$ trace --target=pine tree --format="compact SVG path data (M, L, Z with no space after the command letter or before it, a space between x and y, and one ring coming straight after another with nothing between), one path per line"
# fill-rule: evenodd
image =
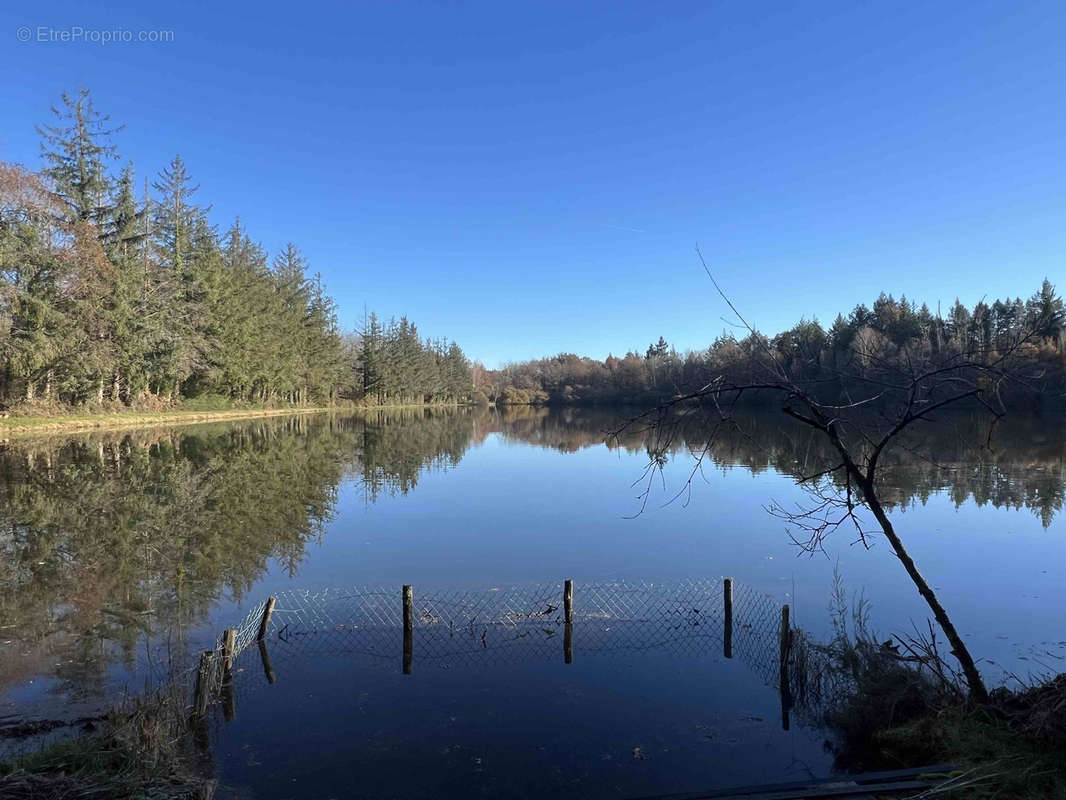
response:
M275 341L276 352L274 373L268 394L277 391L296 393L305 392L310 377L305 374L309 363L307 359L315 357L309 351L312 346L314 322L310 319L311 287L306 276L307 263L297 246L290 241L281 252L275 257L272 268L279 305L279 312L275 321L277 327Z
M59 122L54 125L37 126L36 130L42 138L41 151L45 166L43 173L51 182L53 190L65 208L64 221L71 223L78 221L101 226L111 213L109 202L112 183L108 175L105 161L117 159L117 150L110 140L111 135L121 130L123 126L109 127L109 117L96 112L88 89L81 89L74 98L65 93L61 96L63 107L50 109Z
M1045 277L1039 291L1035 293L1027 304L1027 315L1031 324L1041 331L1042 336L1045 340L1056 341L1066 326L1066 312L1063 301L1056 293L1054 286Z
M154 232L161 265L178 273L182 272L191 247L190 237L198 219L209 212L210 206L201 209L193 203L192 197L200 187L192 184L181 156L177 154L167 167L162 170L152 187L161 195L155 210Z
M304 374L304 382L308 391L313 391L318 399L332 404L335 398L336 386L341 382L344 370L342 355L342 339L338 323L335 303L325 290L320 274L316 273L307 315L305 354L307 368ZM308 395L300 398L305 402L312 398Z
M0 319L3 323L0 347L4 365L2 386L5 400L17 398L32 401L51 387L57 364L68 348L66 340L71 328L69 298L60 289L71 280L71 260L63 248L52 246L59 235L56 225L56 204L36 177L17 167L0 164L0 190L4 190L0 223Z
M364 400L372 399L378 403L383 402L383 377L380 363L383 353L383 330L375 314L371 312L368 317L364 310L364 320L360 336L358 370L358 383Z
M271 312L276 309L277 298L274 283L267 266L267 256L261 247L252 241L238 218L225 234L221 252L223 267L226 274L224 295L212 312L212 318L219 327L219 348L218 359L220 388L234 397L244 399L266 399L270 391L270 353L272 345L270 334Z
M137 208L134 185L134 170L131 162L123 170L115 186L114 200L110 203L109 213L102 235L109 257L114 261L133 261L137 256L139 245L145 239L144 224L144 211Z
M110 290L104 298L105 313L108 324L107 336L112 345L110 374L100 378L107 380L112 401L129 398L130 374L141 370L146 356L147 345L141 330L143 280L141 266L140 249L145 239L144 226L144 211L137 208L134 192L134 176L132 164L128 164L121 174L104 232L104 242L108 258L115 269ZM98 388L98 399L102 399L103 385Z
M154 335L158 357L152 371L158 393L173 397L180 395L182 383L192 378L205 367L208 346L205 330L208 325L205 297L203 267L194 256L194 232L201 237L197 247L212 250L213 238L205 219L210 207L198 207L192 199L199 186L192 183L182 158L177 154L152 184L160 196L153 206L152 234L155 270L150 274L149 282L153 289L153 306L160 311L162 324L155 326Z

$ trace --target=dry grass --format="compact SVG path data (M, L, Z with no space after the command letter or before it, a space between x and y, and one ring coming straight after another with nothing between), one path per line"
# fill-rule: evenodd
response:
M920 717L906 724L876 731L871 741L891 761L917 763L950 762L962 769L967 777L966 785L939 793L945 796L973 798L977 800L1044 800L1048 798L1066 798L1066 741L1059 738L1036 737L1016 729L1002 717L997 708L978 709L955 705Z
M331 409L325 408L246 409L211 411L184 409L178 407L168 411L144 413L130 411L71 414L69 408L64 416L14 417L0 419L0 436L33 436L43 434L133 428L163 425L180 425L199 422L219 421L323 412Z
M968 700L963 681L939 650L933 628L883 642L867 628L869 606L860 598L849 610L838 576L833 601L835 637L828 646L803 641L798 650L798 690L817 712L818 720L832 732L837 767L849 771L871 771L945 763L953 764L960 770L920 797L1038 800L1066 797L1066 673L1015 692L1000 687L992 692L989 706L976 706Z
M175 688L165 688L150 693L142 698L131 700L111 713L97 732L59 741L40 750L23 754L11 762L0 765L0 796L14 800L94 800L106 798L120 800L208 800L214 794L214 784L198 766L198 759L187 727L183 693Z

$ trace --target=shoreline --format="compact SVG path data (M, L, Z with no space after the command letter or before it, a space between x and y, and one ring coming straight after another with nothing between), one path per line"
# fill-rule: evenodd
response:
M37 434L54 434L83 432L191 424L243 419L320 413L338 410L338 406L281 409L248 409L211 411L179 410L156 412L125 412L29 418L20 419L16 417L0 421L0 439Z
M343 405L305 407L214 410L175 410L146 412L126 411L60 415L52 417L11 417L0 420L0 441L39 434L45 435L184 425L247 419L313 414L342 411L346 413L365 414L380 411L451 408L464 407L451 404L406 404L371 406L353 404Z

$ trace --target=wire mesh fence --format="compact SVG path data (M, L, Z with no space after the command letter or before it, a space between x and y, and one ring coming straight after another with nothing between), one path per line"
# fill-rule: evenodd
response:
M490 668L540 661L585 662L615 654L655 652L681 656L712 656L741 661L765 684L779 691L783 726L789 728L791 715L806 724L818 725L832 707L856 693L856 678L846 662L842 666L839 639L822 644L789 623L789 609L767 594L727 578L655 582L623 581L525 584L487 590L418 591L416 587L360 587L284 591L252 607L238 626L227 630L188 674L194 678L193 713L202 721L217 706L227 720L234 715L235 691L247 697L272 684L289 663L319 659L366 658L392 664L407 673L435 667Z
M446 660L475 664L558 657L566 623L563 599L564 582L516 586L486 591L413 591L411 623L418 661ZM664 649L680 652L706 652L724 646L724 591L721 579L664 583L612 582L573 585L572 652L585 654L631 650ZM359 653L394 659L398 652L398 630L405 628L401 587L390 589L355 587L320 591L291 591L278 594L270 628L270 648L282 658ZM776 660L769 658L778 634L778 607L769 596L742 586L733 588L733 649L742 657L776 669Z
M270 600L265 600L253 607L236 627L226 629L216 642L215 648L201 652L198 663L185 673L193 678L193 716L203 717L214 700L221 699L226 709L227 716L231 715L233 685L232 670L234 662L241 653L257 641L264 612Z
M781 608L771 596L726 578L662 582L609 581L571 584L572 604L565 603L566 581L518 585L487 590L412 591L407 605L403 589L360 586L319 590L288 590L276 595L258 648L262 670L245 661L237 668L242 696L274 682L277 668L295 660L349 656L394 661L406 672L425 666L495 667L532 661L587 659L609 654L657 651L679 655L717 655L742 661L768 685L781 685L782 662L787 674L789 661L782 648ZM226 663L236 664L242 652L257 641L268 602L255 605L232 633L232 653L227 655L226 636L201 658L194 708L220 699L224 710L232 704L233 680Z

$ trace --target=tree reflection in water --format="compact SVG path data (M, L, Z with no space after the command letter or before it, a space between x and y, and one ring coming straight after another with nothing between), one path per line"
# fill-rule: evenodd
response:
M628 416L625 411L588 409L526 409L382 412L362 416L330 414L8 443L0 452L0 691L43 673L57 677L62 694L89 695L102 691L111 665L135 666L140 641L165 638L173 653L183 653L186 631L204 623L213 603L222 596L239 599L275 560L295 575L309 543L321 536L345 480L361 485L366 502L415 490L422 473L456 467L466 452L494 432L507 439L566 452L604 444L634 452L647 451L646 434L636 431L610 436ZM895 507L924 502L934 493L947 490L954 502L1028 509L1047 527L1064 506L1064 429L1045 420L1019 417L998 430L990 448L980 445L977 420L958 415L921 431L923 449L898 447L884 469L884 497ZM757 415L741 418L738 430L718 431L709 453L718 466L799 475L815 471L831 457L824 443L797 424ZM684 427L670 457L701 450L708 432L695 424Z

